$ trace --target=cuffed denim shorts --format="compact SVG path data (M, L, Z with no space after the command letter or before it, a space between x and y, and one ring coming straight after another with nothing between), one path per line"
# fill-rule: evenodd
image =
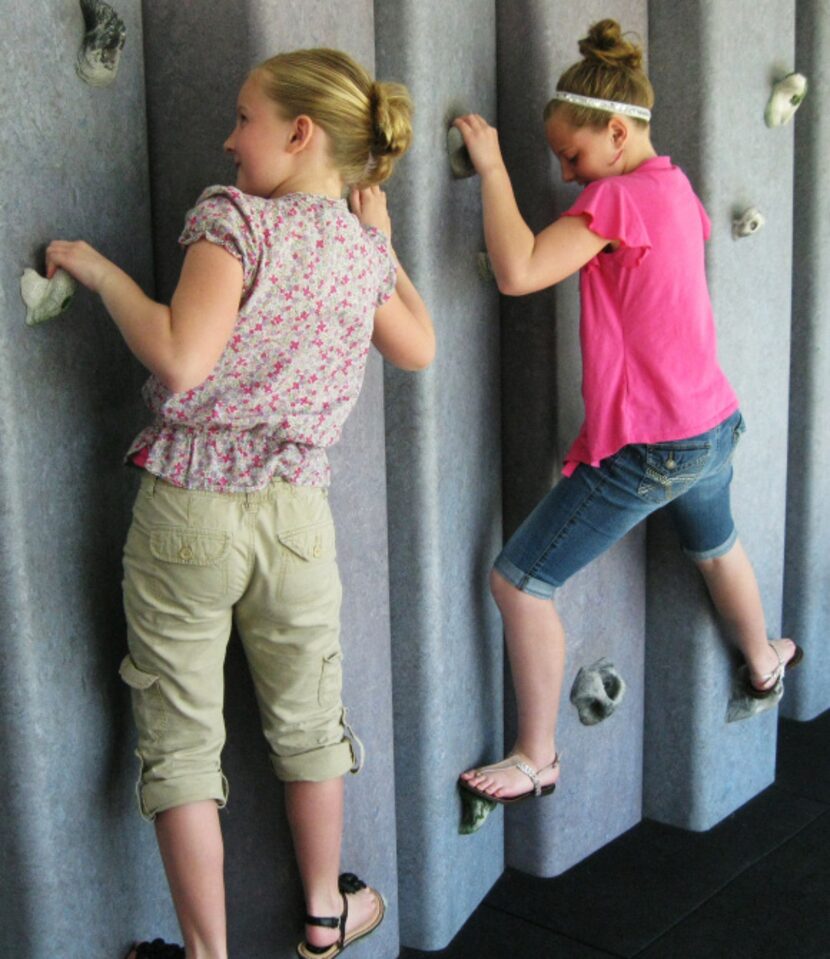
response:
M219 757L225 740L223 713L225 652L235 620L254 683L264 733L275 772L283 780L318 781L337 777L356 767L355 744L341 701L342 678L339 633L341 586L336 560L334 526L325 489L295 486L279 480L260 492L218 493L181 489L145 473L139 490L124 553L124 592L129 654L121 663L120 676L131 688L141 770L138 788L140 809L146 817L184 803L212 799L223 806L228 792Z
M717 426L697 436L671 442L627 445L595 467L580 464L571 476L562 478L513 535L495 561L495 569L516 588L540 598L550 598L556 588L623 537L633 527L655 510L666 507L674 522L684 551L697 562L726 554L738 538L730 509L730 489L733 453L745 425L739 410Z

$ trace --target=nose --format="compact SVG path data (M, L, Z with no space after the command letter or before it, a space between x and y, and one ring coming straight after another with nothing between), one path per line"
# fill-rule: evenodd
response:
M567 163L560 159L560 168L562 180L567 183L573 181L575 178L575 173Z
M228 136L224 142L223 147L224 151L229 153L233 152L234 146L233 147L234 139L234 131Z

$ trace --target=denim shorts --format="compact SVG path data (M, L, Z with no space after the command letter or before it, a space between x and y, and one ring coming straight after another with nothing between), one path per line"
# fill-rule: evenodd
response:
M550 598L557 587L623 537L629 530L654 511L665 507L673 519L684 551L696 562L723 555L731 549L737 537L730 506L733 451L746 425L738 410L719 425L700 435L669 442L627 445L595 467L580 464L571 476L562 478L513 535L495 561L495 569L516 588L540 598Z

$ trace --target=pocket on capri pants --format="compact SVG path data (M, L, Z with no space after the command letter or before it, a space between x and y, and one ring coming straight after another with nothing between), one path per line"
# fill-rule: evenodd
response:
M663 504L670 501L689 489L706 469L712 456L713 446L710 440L701 437L663 443L637 445L643 456L643 473L637 491L640 498L648 502Z

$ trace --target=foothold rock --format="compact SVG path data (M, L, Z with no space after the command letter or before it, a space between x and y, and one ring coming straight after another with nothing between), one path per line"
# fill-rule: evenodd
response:
M50 280L42 276L33 269L26 268L20 280L21 295L27 307L26 324L33 326L56 317L68 307L74 295L76 288L76 281L65 270L58 269Z
M767 126L771 128L781 126L790 121L806 95L808 87L807 78L798 73L790 73L773 85L773 89L765 110L764 118Z
M461 133L457 127L451 126L447 132L447 147L452 175L458 179L472 177L476 172Z
M733 220L732 228L733 238L737 239L755 234L762 228L765 222L765 218L761 212L756 208L752 207L737 216Z
M106 86L114 81L117 73L120 57L126 38L126 27L113 8L102 0L80 0L85 26L85 34L77 57L76 70L79 77L91 86Z
M570 693L570 701L576 706L582 725L594 725L609 717L621 703L627 686L613 664L604 657L589 666L581 668L577 674Z
M488 800L475 796L464 790L460 790L462 802L462 817L458 832L462 835L469 835L479 830L489 815L499 805L494 801Z
M747 719L777 706L784 693L783 680L779 677L774 693L767 698L759 699L751 696L748 691L749 680L748 671L746 665L742 665L734 674L727 710L726 721L730 723Z

